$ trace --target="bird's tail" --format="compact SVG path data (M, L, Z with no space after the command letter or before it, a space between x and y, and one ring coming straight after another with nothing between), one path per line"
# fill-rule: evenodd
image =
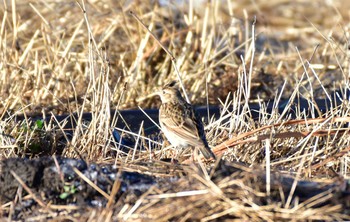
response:
M207 159L213 158L215 161L216 157L215 155L209 147L202 146L204 147L200 147L200 150L204 157Z

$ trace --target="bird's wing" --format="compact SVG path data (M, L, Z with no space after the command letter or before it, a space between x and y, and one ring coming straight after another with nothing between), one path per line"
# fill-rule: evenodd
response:
M181 138L182 138L192 145L195 146L203 145L198 131L197 120L193 117L195 117L192 107L185 107L178 105L180 106L175 106L171 108L167 107L163 107L160 111L160 117L162 120L162 125L173 132L176 135ZM182 116L182 118L178 117Z

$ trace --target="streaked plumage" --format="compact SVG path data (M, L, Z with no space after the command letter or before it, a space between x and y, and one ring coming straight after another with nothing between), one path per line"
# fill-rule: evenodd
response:
M166 137L173 146L178 147L184 147L191 146L199 149L205 158L208 159L212 158L215 159L215 156L209 147L206 138L204 130L202 121L200 119L195 113L191 105L187 103L181 95L180 91L175 87L175 82L171 82L163 87L161 91L158 93L161 98L162 102L159 112L159 119L160 125Z

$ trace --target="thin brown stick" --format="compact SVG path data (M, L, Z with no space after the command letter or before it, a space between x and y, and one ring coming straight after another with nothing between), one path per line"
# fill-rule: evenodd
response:
M216 146L213 150L217 152L221 150L225 150L228 146L229 147L236 145L237 141L238 141L244 138L252 135L261 131L275 127L292 125L301 124L311 124L320 123L325 121L330 118L313 118L315 119L299 120L292 120L285 122L261 127L257 129L239 135ZM330 119L331 124L332 123L337 122L350 122L350 117L335 117ZM303 137L308 135L312 132L301 132L297 133L295 132L291 134L291 137ZM318 131L312 133L313 136L322 136L326 135L328 131L326 133L323 129ZM284 138L286 134L282 134L281 137ZM263 136L262 135L262 139L267 139ZM335 133L336 131L332 132Z
M121 181L120 179L122 170L121 170L122 168L120 167L117 174L116 178L113 184L113 185L110 195L110 199L108 201L107 206L106 208L108 209L112 207L112 205L114 202L115 197L121 185Z
M13 170L10 170L10 172L13 176L20 184L29 194L40 206L46 209L47 207L47 205L38 197L34 194L31 190L23 181Z
M190 103L190 101L188 97L185 89L181 78L177 67L176 64L176 59L173 55L161 42L152 32L152 31L148 29L148 28L141 20L133 11L128 12L140 23L143 28L147 30L150 34L161 47L170 57L175 70L181 87L183 91L185 98L188 103Z
M76 168L74 167L73 169L76 174L77 172L78 176L79 176L87 183L102 195L108 200L110 199L110 195L109 195L100 188L89 179Z

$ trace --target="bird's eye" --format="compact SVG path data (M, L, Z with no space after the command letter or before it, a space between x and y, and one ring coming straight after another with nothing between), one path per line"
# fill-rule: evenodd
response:
M165 94L166 93L165 90L162 90L162 93Z

